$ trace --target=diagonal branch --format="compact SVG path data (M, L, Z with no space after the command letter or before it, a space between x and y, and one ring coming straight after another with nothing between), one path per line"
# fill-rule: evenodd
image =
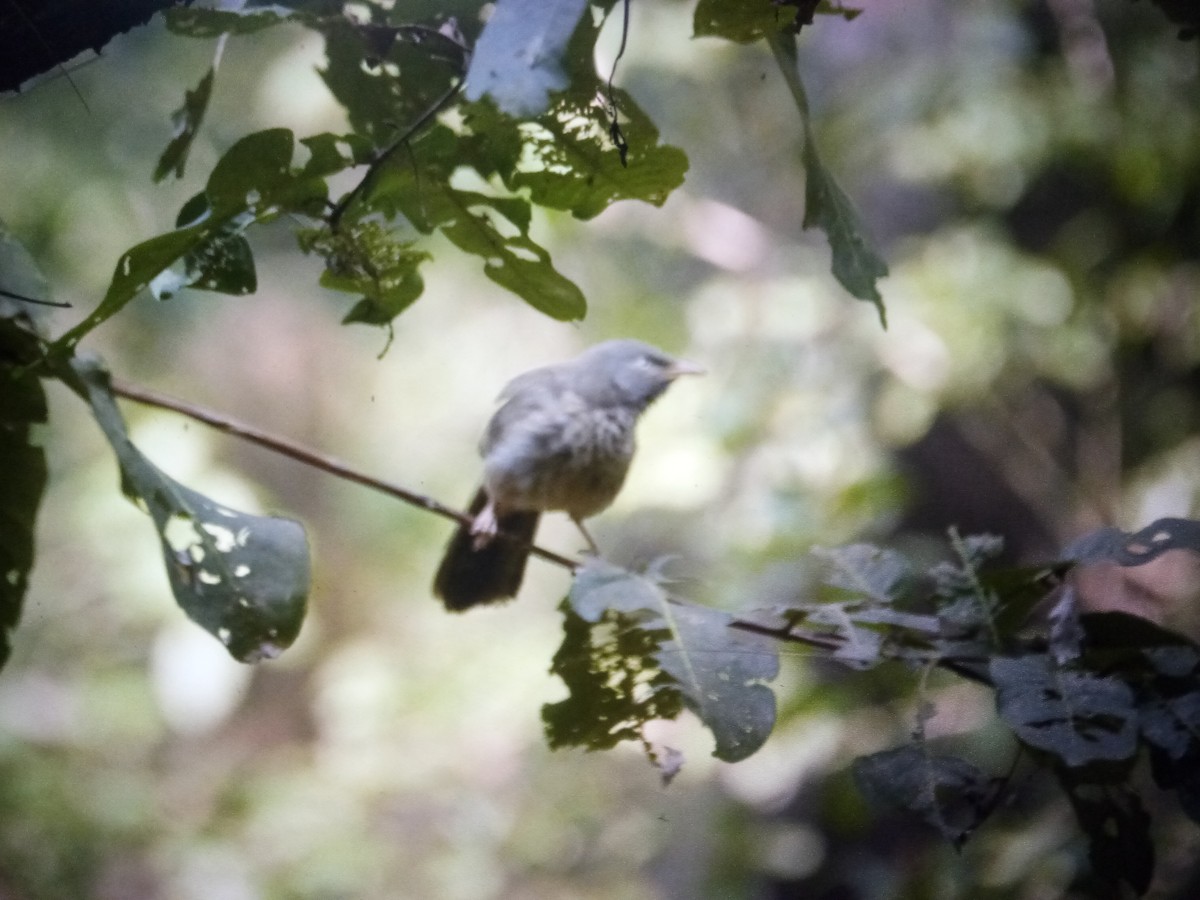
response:
M470 525L474 519L466 513L443 504L432 498L367 474L341 461L313 450L287 438L264 431L254 426L241 422L215 410L193 404L114 377L111 384L114 393L129 400L182 414L222 432L258 445L340 478L362 485L461 524ZM579 566L579 562L530 543L529 551L542 559L573 571Z

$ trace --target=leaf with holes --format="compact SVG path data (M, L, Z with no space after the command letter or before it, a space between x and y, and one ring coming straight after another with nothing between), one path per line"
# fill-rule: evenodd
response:
M1068 767L1078 768L1096 764L1131 764L1137 749L1137 717L1132 689L1123 681L1084 670L1059 667L1046 655L1032 654L1024 657L994 657L988 669L997 691L996 703L1000 715L1026 744L1056 756Z
M852 767L854 777L864 795L913 812L941 833L958 849L991 812L1002 780L993 778L959 757L932 754L922 742L880 752L856 759Z
M634 628L653 638L656 644L643 655L651 660L655 671L668 676L668 681L656 681L648 690L676 693L712 732L716 742L715 757L732 762L747 758L761 746L775 725L775 696L766 683L778 673L778 657L773 645L758 636L730 629L731 617L718 611L671 601L656 582L598 560L590 562L578 571L568 600L572 611L585 622L598 623L612 616L626 628Z
M224 506L166 476L132 444L110 388L107 372L96 360L72 359L67 377L88 403L117 457L125 493L149 513L159 533L169 581L176 600L187 615L219 639L235 659L248 663L276 657L294 642L303 621L309 587L309 552L303 526L289 519L246 514Z

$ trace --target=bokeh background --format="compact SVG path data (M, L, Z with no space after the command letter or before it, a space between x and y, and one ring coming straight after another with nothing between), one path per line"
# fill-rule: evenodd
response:
M465 502L477 479L476 440L507 378L611 336L637 336L707 365L708 377L680 383L647 414L630 483L593 531L614 562L641 567L666 555L680 595L736 611L800 598L812 578L811 548L867 539L935 557L948 527L1003 534L1010 561L1052 560L1068 539L1103 523L1135 529L1162 515L1195 515L1200 484L1200 330L1195 311L1200 279L1200 54L1152 5L1121 0L902 0L869 4L855 21L821 16L799 41L820 147L892 266L882 286L890 327L833 281L822 235L804 232L797 115L767 49L692 39L690 3L633 3L629 45L617 77L691 161L687 183L662 207L619 205L588 224L542 214L534 232L589 298L590 315L576 326L549 321L482 277L477 264L434 240L425 296L385 332L338 324L353 300L316 287L321 261L300 256L286 221L253 235L261 290L244 299L190 292L162 305L144 297L86 340L118 374L279 433L448 503ZM663 725L657 736L687 754L684 772L666 789L635 747L599 754L547 750L539 710L565 693L549 672L567 575L535 562L518 603L448 616L428 592L448 523L169 414L126 405L135 442L169 474L225 503L300 517L309 527L316 565L311 610L299 642L277 662L241 667L172 604L151 523L119 495L114 460L78 399L55 390L47 436L53 476L38 528L38 561L12 660L0 676L0 898L219 900L373 898L1053 898L1081 889L1086 849L1047 786L1026 773L994 820L958 854L911 820L865 804L845 770L853 757L902 742L916 721L916 675L899 668L852 674L785 648L778 728L762 752L738 765L719 764L695 719ZM158 21L116 40L86 65L0 100L0 216L40 263L57 298L75 304L51 321L59 333L100 300L121 251L167 228L226 147L250 130L283 125L302 135L345 129L343 114L320 82L321 37L290 27L230 40L185 179L153 186L150 173L171 132L170 114L211 63L213 43L171 36ZM1013 756L984 691L935 675L923 695L939 708L929 731L1000 775ZM1158 896L1196 896L1195 830L1147 786L1160 852ZM560 522L546 522L541 542L573 553L579 538ZM599 65L610 67L620 31L610 22ZM412 20L450 7L412 3Z

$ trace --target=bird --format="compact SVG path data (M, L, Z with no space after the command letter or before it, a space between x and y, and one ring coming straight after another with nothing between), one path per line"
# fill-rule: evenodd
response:
M576 523L593 555L600 554L583 521L606 509L619 494L635 452L635 428L641 414L681 375L703 374L703 368L636 339L614 339L594 345L572 360L531 370L514 378L500 393L498 408L486 426L479 448L483 461L483 482L469 505L470 524L461 523L449 542L434 579L433 591L451 612L514 598L520 586L541 513L562 510Z

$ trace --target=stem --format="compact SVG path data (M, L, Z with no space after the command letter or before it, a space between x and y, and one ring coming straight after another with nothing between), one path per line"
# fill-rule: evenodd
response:
M450 102L462 89L466 79L461 77L445 91L385 149L378 154L359 183L339 199L329 214L328 220L330 229L336 232L341 219L351 204L368 190L375 181L380 171L400 149L408 146L410 140L447 106Z
M443 504L429 497L364 473L339 460L319 453L287 438L272 434L208 408L199 406L113 377L111 385L114 394L139 403L179 413L222 432L258 445L345 480L353 482L396 498L417 507L468 526L474 519L466 513ZM573 571L578 568L580 562L531 544L527 546L533 555Z

